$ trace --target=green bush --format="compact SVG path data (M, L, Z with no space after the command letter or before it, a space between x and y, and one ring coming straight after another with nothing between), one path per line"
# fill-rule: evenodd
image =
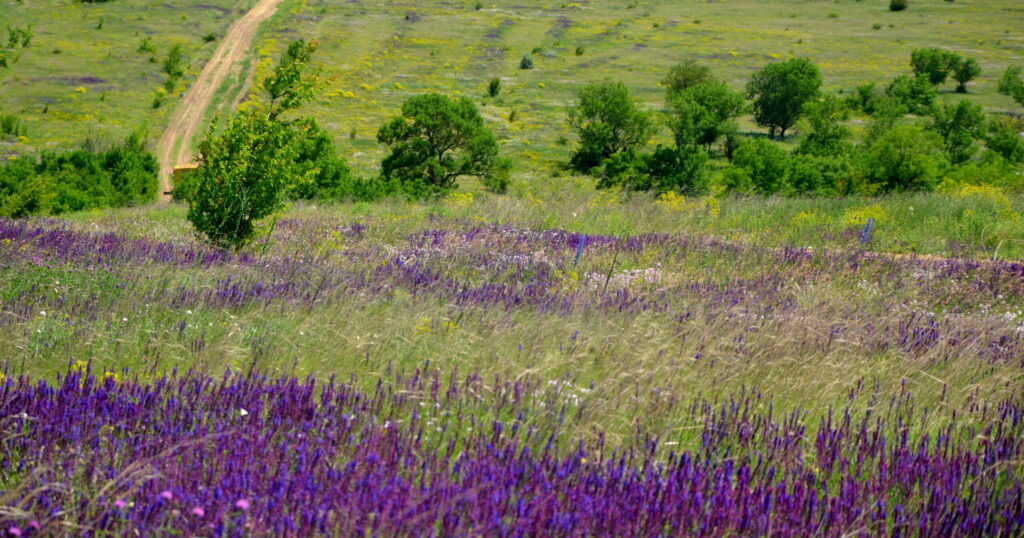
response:
M927 113L937 97L937 89L927 78L902 75L893 80L886 88L885 94L898 102L909 112L913 114L922 114Z
M122 207L148 203L155 199L158 186L157 171L158 165L154 156L146 150L140 137L132 134L120 145L107 148L89 148L60 153L47 152L35 157L17 159L0 168L0 216L15 217L44 214L59 214L74 211L112 207Z
M902 11L908 8L908 0L890 0L889 9L894 12Z
M532 56L529 54L525 54L521 59L520 63L519 68L523 70L529 70L534 68L534 62Z
M659 146L652 154L642 154L633 149L614 154L602 163L598 188L621 188L626 190L663 192L672 191L690 195L700 195L708 192L708 182L706 172L707 155L701 148L693 148L681 151L675 147Z
M489 83L487 92L489 96L493 98L498 96L501 90L502 83L500 78L495 77L491 79Z
M777 145L764 138L745 140L735 152L732 164L735 167L744 169L749 177L751 186L755 192L764 195L770 195L783 191L787 184L787 177L789 166L789 157L785 151Z
M901 191L933 191L947 164L942 152L943 146L941 137L934 132L926 131L918 126L901 124L893 127L872 142L863 155L863 164L867 177L884 192Z

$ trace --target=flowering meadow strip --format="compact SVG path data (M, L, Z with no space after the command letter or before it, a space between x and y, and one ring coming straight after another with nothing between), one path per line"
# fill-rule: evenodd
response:
M68 532L84 535L354 535L621 535L937 536L1018 535L1024 528L1020 461L1024 444L1024 406L1019 398L967 405L953 421L939 422L906 391L882 402L865 382L851 387L847 408L830 410L817 424L806 424L800 410L776 417L769 397L752 390L714 401L678 394L672 401L697 425L673 440L649 438L639 431L631 449L607 451L601 437L566 448L560 425L573 406L550 407L561 386L443 374L429 367L407 375L393 374L369 393L343 383L227 374L219 379L189 373L140 383L75 367L54 384L22 378L0 383L1 473L6 483L0 522L9 535L29 536Z
M618 237L451 222L449 227L415 230L391 244L367 239L375 227L361 223L342 224L314 219L283 220L265 257L250 253L227 254L190 243L178 244L107 233L75 231L53 220L34 223L0 220L0 270L20 274L27 270L106 275L109 284L104 289L63 291L32 283L6 291L0 326L23 323L44 312L76 320L109 320L113 311L140 310L155 304L170 311L265 308L276 304L288 309L305 309L352 300L388 300L400 294L463 308L533 312L562 316L585 312L613 315L648 313L678 322L684 336L691 321L743 323L754 330L769 324L802 324L815 319L816 333L826 335L816 347L827 350L834 340L854 341L873 354L890 351L938 358L967 355L994 362L1020 362L1024 356L1024 263L952 259L917 259L871 255L857 249L820 251L800 248L771 249L728 242L713 237L658 234ZM807 290L825 284L843 292L844 309L824 309Z

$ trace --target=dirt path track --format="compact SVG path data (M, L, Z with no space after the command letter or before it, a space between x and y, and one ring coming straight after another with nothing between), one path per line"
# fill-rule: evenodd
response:
M260 24L274 13L281 0L259 0L254 7L232 25L211 58L203 68L198 78L188 90L175 110L167 127L157 145L156 152L160 165L160 203L168 203L171 197L165 193L171 190L171 176L175 165L188 163L191 159L191 141L204 118L206 111L216 92L228 75L237 69L249 50L254 35Z

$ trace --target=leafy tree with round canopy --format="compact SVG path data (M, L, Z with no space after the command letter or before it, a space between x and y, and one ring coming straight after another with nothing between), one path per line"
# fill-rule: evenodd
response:
M1020 105L1024 106L1024 79L1022 79L1022 68L1019 66L1011 66L1006 69L1003 74L998 83L998 93L1009 96Z
M434 195L454 189L460 176L477 176L489 189L501 191L506 184L510 162L500 157L495 137L485 125L475 105L467 98L451 99L445 96L433 93L411 97L403 103L402 114L382 126L378 133L378 141L391 147L391 153L382 161L382 174L387 179L400 181L407 193L415 197Z
M959 56L951 52L936 48L915 49L911 55L911 66L916 77L927 79L933 85L940 85L946 81L950 73L959 61Z
M654 125L649 113L641 110L626 85L621 82L606 81L602 83L586 85L579 92L577 102L569 108L567 122L578 132L579 146L571 159L572 167L582 172L588 172L603 161L617 153L640 147L646 143L654 133Z
M942 153L942 140L939 135L913 125L897 124L872 142L863 156L863 162L869 179L885 192L898 191L930 191L934 190L946 164L945 158Z
M670 102L674 97L682 92L699 84L712 81L711 70L706 66L702 65L691 59L689 59L672 67L661 83L666 87L667 99Z
M758 124L769 128L769 135L773 137L778 133L779 138L784 138L787 129L794 125L800 116L804 105L819 94L822 79L818 68L806 58L795 58L782 62L771 63L756 73L747 86L747 97L753 100L754 116Z
M729 89L725 83L714 81L705 81L676 94L669 103L671 116L669 125L675 135L676 145L681 149L703 145L706 151L710 151L711 146L730 129L729 122L741 113L746 103L742 95Z
M968 57L966 58L959 58L953 70L953 77L958 83L956 90L957 93L967 93L967 83L976 78L981 74L981 68L977 61L973 58Z

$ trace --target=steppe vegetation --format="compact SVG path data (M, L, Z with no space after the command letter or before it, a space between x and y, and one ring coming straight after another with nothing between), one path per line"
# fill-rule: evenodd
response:
M1015 536L1024 532L1024 143L1018 135L1024 83L1019 5L1012 2L838 1L584 2L553 5L287 1L263 29L249 70L254 84L235 113L227 89L201 141L199 168L173 189L177 203L155 206L155 165L145 146L230 19L215 3L183 9L185 23L168 20L169 3L135 12L115 1L63 4L61 13L12 1L11 46L0 50L0 122L6 166L0 172L0 212L0 245L0 531L12 535L550 535ZM43 69L118 82L102 100L91 88L68 96L65 82L41 80ZM102 35L108 58L82 52ZM69 63L44 69L43 51Z

